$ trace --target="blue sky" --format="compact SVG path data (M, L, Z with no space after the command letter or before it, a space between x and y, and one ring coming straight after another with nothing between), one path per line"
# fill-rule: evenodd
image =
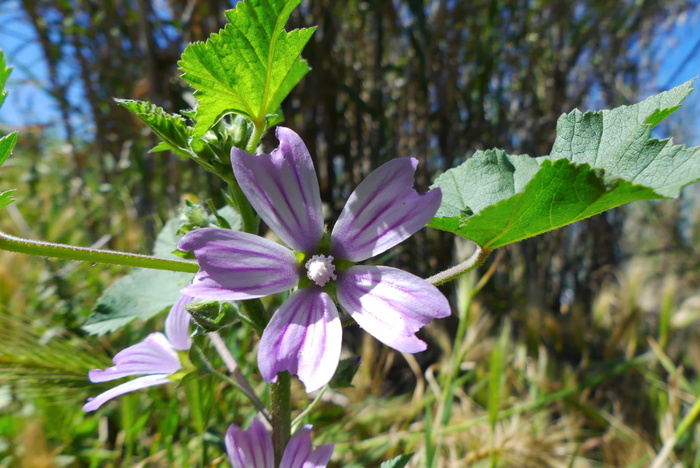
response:
M55 102L43 89L48 78L48 72L41 49L36 42L34 30L25 19L17 0L0 0L0 48L5 52L6 60L14 69L7 88L10 92L0 113L0 124L16 130L26 125L45 125L58 129L58 135L63 133L58 107ZM654 42L655 53L659 58L653 78L642 90L642 98L675 86L700 75L700 9L696 9L695 13L671 25L664 35ZM690 145L700 145L700 90L686 101L685 109L681 111L688 131L683 136L683 143ZM81 118L79 114L72 116L74 127L88 134L92 131L89 122ZM70 90L72 102L80 102L81 85L77 83Z

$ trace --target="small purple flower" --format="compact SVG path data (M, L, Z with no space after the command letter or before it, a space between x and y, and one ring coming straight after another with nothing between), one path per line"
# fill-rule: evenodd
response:
M402 352L415 353L425 350L426 344L414 334L431 319L449 316L449 303L438 289L421 278L392 267L353 265L379 254L398 244L426 225L442 202L439 188L420 196L413 188L417 159L395 158L372 172L352 193L330 235L324 233L320 193L311 157L299 136L290 129L277 128L279 146L270 154L254 156L236 148L232 149L232 166L240 187L262 219L293 251L264 238L232 230L207 228L190 232L180 240L179 250L194 252L201 269L183 292L194 297L213 300L244 300L279 293L299 286L275 313L262 335L258 355L259 368L265 381L276 382L278 372L286 371L299 376L309 393L329 382L337 367L341 349L342 329L335 300L367 331L385 344Z
M234 424L230 426L225 437L226 449L233 468L274 468L274 454L271 436L259 420L254 419L250 427L244 431ZM334 444L321 445L314 450L311 438L311 425L307 425L298 429L290 439L285 449L279 468L326 468L333 452Z
M172 376L183 369L179 351L188 351L191 345L188 329L190 316L185 307L193 298L184 294L172 307L165 322L165 335L158 332L148 335L144 341L123 350L112 359L115 365L104 370L98 369L91 370L88 374L89 380L94 383L110 381L129 376L144 375L119 385L93 398L91 397L83 407L83 411L94 411L108 401L120 395L141 389L173 382Z

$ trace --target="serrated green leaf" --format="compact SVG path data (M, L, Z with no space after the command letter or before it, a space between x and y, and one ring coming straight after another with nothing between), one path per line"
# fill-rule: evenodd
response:
M544 161L541 168L521 193L486 208L477 215L463 220L456 233L469 238L484 248L490 250L570 224L631 201L659 198L663 197L647 187L632 184L624 180L608 177L601 169L593 170L587 164L579 165L563 159L552 162Z
M577 163L586 163L592 167L605 170L606 174L636 184L643 185L666 197L677 197L682 187L700 179L700 153L698 149L672 144L670 140L659 140L651 138L650 129L678 108L683 100L692 92L692 80L669 91L651 97L637 105L625 106L608 111L583 113L576 111L559 118L557 125L557 136L549 160L564 159Z
M636 105L622 107L607 111L582 113L578 111L563 115L558 121L556 138L551 155L545 157L511 156L500 150L478 152L472 159L440 176L433 185L443 189L443 203L429 226L455 233L473 240L483 248L490 250L561 227L631 201L678 196L681 188L700 179L700 149L673 145L670 140L651 139L650 130L679 107L684 98L692 91L692 81L671 90L652 97Z
M267 114L275 114L283 99L309 70L307 63L299 56L316 28L299 29L289 32L282 30L290 14L301 0L246 0L238 3L235 9L225 13L229 22L218 34L214 34L204 43L193 43L186 48L179 63L183 76L195 90L198 101L194 137L200 137L225 115L229 113L237 113L250 119L258 126L264 125Z
M402 468L406 467L411 458L412 458L413 454L405 454L407 455L402 455L382 463L379 468Z
M152 152L170 150L179 155L185 157L191 156L189 146L189 141L191 134L191 128L187 126L185 119L181 115L167 113L161 108L149 102L123 99L115 99L116 102L124 107L134 114L150 128L163 142L150 151Z
M470 159L459 166L447 171L437 178L434 185L441 188L443 196L441 206L429 225L439 229L455 232L459 227L460 223L466 212L477 213L485 208L509 197L522 190L527 183L539 169L539 165L535 159L525 155L509 156L502 150L479 151Z

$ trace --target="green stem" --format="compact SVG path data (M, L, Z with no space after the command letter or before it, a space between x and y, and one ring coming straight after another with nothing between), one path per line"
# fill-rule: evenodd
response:
M243 193L237 181L232 177L225 179L229 185L229 192L236 209L241 215L243 223L243 232L254 234L258 232L259 219L249 202L247 198Z
M262 332L268 324L270 317L267 312L260 299L251 299L238 302L243 309L246 318L251 322L258 333L262 336Z
M199 268L196 262L161 258L137 254L114 251L101 250L20 238L6 234L0 231L0 249L10 251L32 255L98 263L111 264L180 272L196 273Z
M303 418L312 411L315 406L320 402L323 396L328 388L328 384L319 391L317 395L311 403L292 421L291 426L293 428L295 428L303 422Z
M457 265L426 279L430 283L436 286L443 284L456 278L480 266L486 259L491 252L491 250L483 249L477 245L477 249L471 257L465 261Z
M287 371L277 374L278 381L271 385L271 408L273 432L272 436L275 454L275 466L279 466L284 450L289 440L291 428L291 376Z
M245 150L250 154L254 154L266 129L266 124L263 119L263 122L261 123L254 122L254 130L249 140Z
M232 177L224 177L228 184L231 197L236 208L241 215L243 222L243 231L248 233L257 234L258 231L259 219L240 187L237 181ZM261 124L254 122L254 130L244 150L250 154L254 153L258 146L266 128L264 120Z

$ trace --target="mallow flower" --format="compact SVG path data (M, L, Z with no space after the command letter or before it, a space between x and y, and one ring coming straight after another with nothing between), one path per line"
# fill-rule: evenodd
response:
M414 353L425 350L427 345L414 334L432 319L450 315L449 304L440 291L423 279L396 268L354 264L375 256L398 244L426 225L436 212L441 202L441 190L434 189L422 195L413 190L415 168L419 162L413 158L398 158L388 162L370 174L352 193L330 234L325 233L319 188L311 157L300 137L288 128L277 128L279 146L270 154L255 156L233 147L231 157L234 174L242 190L261 218L290 249L270 240L247 233L217 228L205 228L189 232L181 239L178 249L195 253L200 269L193 281L182 293L204 299L225 301L257 298L297 288L274 314L262 335L258 355L259 368L265 381L276 382L278 372L287 371L298 376L309 392L319 389L331 379L338 365L341 349L342 327L335 301L364 329L385 344L401 352Z
M94 383L110 381L129 376L142 375L142 376L119 385L93 398L89 398L87 402L83 407L83 411L94 411L108 401L116 397L136 390L168 383L178 380L173 376L184 368L181 359L181 353L190 349L191 345L188 328L190 321L190 315L185 307L193 298L184 294L171 308L165 322L165 334L158 332L150 334L141 342L125 349L114 356L113 361L115 365L105 369L93 369L88 374L89 380Z
M274 454L272 438L262 423L255 418L248 430L242 430L234 424L230 426L225 437L226 450L233 468L274 468ZM284 451L279 468L326 468L333 452L334 444L326 444L313 449L311 437L311 425L305 425L298 429L290 439Z

